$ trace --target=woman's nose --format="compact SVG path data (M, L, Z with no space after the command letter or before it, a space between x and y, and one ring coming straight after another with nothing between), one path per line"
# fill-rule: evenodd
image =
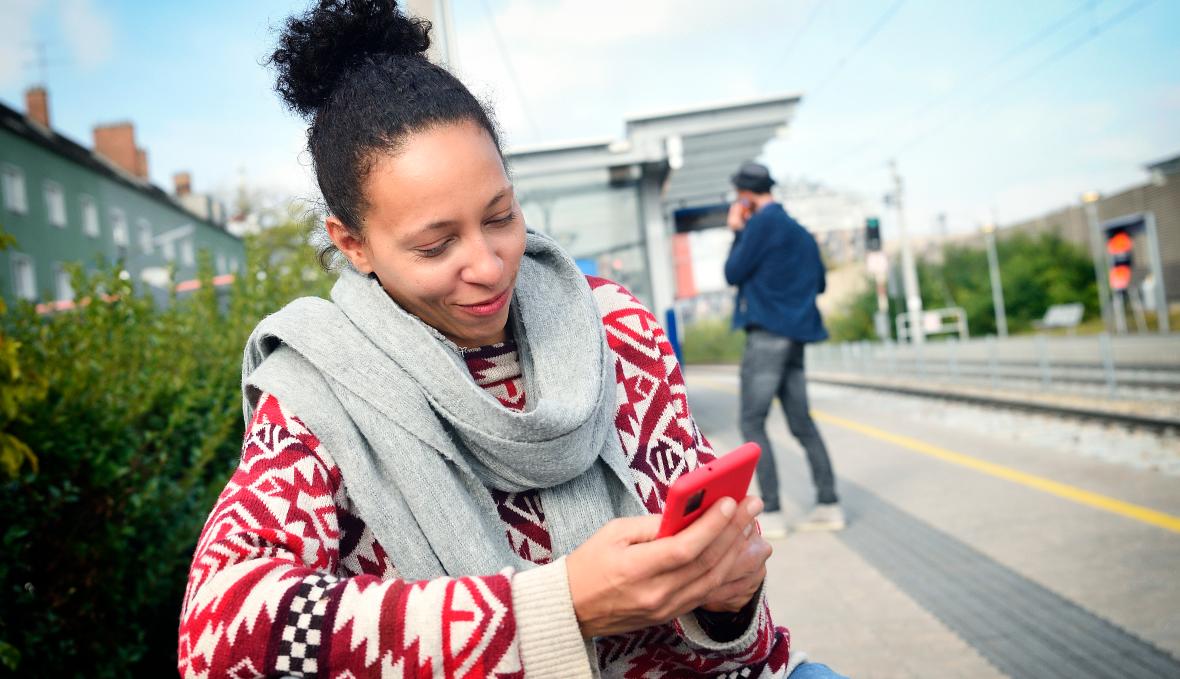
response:
M491 244L486 238L478 238L473 242L468 260L461 274L462 279L469 283L486 286L492 286L499 282L503 269L503 261Z

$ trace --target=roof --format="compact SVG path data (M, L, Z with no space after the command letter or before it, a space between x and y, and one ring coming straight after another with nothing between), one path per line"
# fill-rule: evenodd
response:
M793 94L732 101L626 118L626 136L623 140L600 139L576 141L514 149L507 155L515 177L549 177L555 174L649 163L671 168L663 196L665 204L673 209L714 204L723 200L730 187L729 178L741 162L758 157L767 143L788 125L802 97Z
M1158 172L1164 175L1171 175L1180 173L1180 154L1147 165L1146 169L1152 172Z
M666 119L681 118L701 114L730 113L744 109L753 109L767 105L798 104L802 95L796 94L777 95L722 101L702 105L626 116L627 123L635 123L652 122Z
M31 121L23 114L0 102L0 127L56 155L123 185L198 222L236 238L241 239L218 225L194 214L185 208L164 190L146 180L131 175L98 154L53 130Z
M637 146L649 146L653 141L666 147L673 169L664 192L664 202L673 209L701 205L707 205L723 201L731 186L730 177L742 162L756 159L769 141L786 129L801 99L799 95L792 94L734 101L627 119L628 134Z

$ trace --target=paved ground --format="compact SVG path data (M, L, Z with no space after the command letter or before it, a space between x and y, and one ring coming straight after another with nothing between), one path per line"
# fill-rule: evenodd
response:
M813 385L811 403L834 459L851 525L843 534L793 534L777 544L767 588L777 620L791 628L794 646L854 677L1180 677L1180 478L1115 455L1097 457L1080 452L1076 436L1029 436L1026 432L1068 426L1046 420L988 422L989 415L967 406L875 394L850 388ZM719 450L741 443L735 427L737 379L732 368L689 369L690 402L699 425ZM809 507L811 493L805 464L777 412L770 425L788 501L798 513ZM1119 432L1112 432L1105 446L1119 448ZM1027 434L1013 437L1013 427Z

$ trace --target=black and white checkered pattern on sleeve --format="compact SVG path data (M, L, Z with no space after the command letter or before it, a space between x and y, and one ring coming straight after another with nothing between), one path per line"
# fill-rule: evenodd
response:
M331 576L315 574L303 579L292 601L282 633L275 669L295 677L316 677L318 669L317 659L325 631L321 630L329 601L325 595L329 586L338 580Z

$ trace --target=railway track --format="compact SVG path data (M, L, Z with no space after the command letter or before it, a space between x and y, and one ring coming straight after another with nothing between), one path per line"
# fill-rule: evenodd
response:
M1159 433L1180 432L1180 419L1143 413L1125 412L1052 403L1039 400L1000 397L963 391L866 381L809 372L807 379L811 382L947 400L999 408L1046 414L1067 418L1074 418L1148 430Z

